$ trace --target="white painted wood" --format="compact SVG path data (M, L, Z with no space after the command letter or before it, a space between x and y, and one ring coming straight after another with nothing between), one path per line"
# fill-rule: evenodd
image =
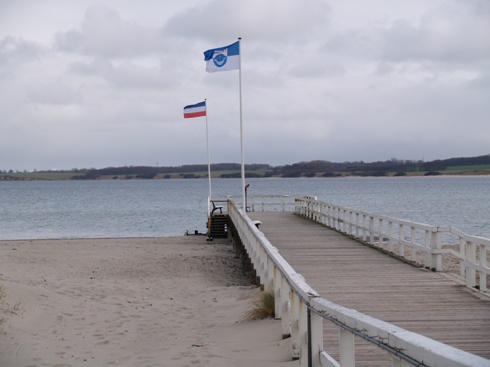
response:
M291 353L293 359L300 359L301 353L301 343L300 326L299 328L300 320L300 299L296 293L292 292L290 293L291 317Z
M302 301L304 300L299 300L299 307L298 314L299 316L298 331L300 347L300 367L308 367L309 360L308 353L308 329L307 310L308 312L307 305Z
M267 275L263 285L264 285L264 289L266 292L270 292L274 294L275 294L274 280L274 276L275 268L273 261L270 257L267 257L266 262L266 273Z
M480 256L479 258L480 264L482 268L488 268L487 261L487 248L481 245L480 250ZM484 271L480 271L480 290L484 292L488 292L487 283L487 275Z
M355 356L354 339L354 335L348 331L340 328L339 342L340 360L340 365L343 367L355 367Z
M404 355L430 366L481 367L490 367L490 360L485 359L438 342L428 338L331 302L321 297L305 281L284 259L277 250L257 228L250 219L233 201L229 201L228 206L229 215L238 231L245 247L255 265L260 265L261 257L253 254L262 252L272 259L274 270L282 275L272 277L280 283L275 293L280 298L275 300L281 304L280 313L282 318L283 332L288 325L291 336L291 349L293 358L300 358L307 353L305 325L306 308L310 307L318 315L330 321L335 321L335 325L340 326L340 358L342 367L352 365L355 357L353 332L361 333L373 342L381 342L396 351L403 351ZM480 246L480 256L486 256L486 250L490 245L490 240L465 234L447 227L435 227L391 218L390 220L399 226L398 240L401 246L412 245L419 249L426 249L423 243L413 243L413 239L405 240L403 227L407 226L412 234L415 228L424 231L431 231L432 235L431 243L435 248L429 249L436 258L436 269L442 253L464 256L466 275L472 271L488 274L487 262L480 259L476 264L476 245ZM322 350L324 342L318 339L324 335L316 327L309 331L312 337L312 347L316 348L315 353L321 365L340 366L337 362ZM464 254L450 250L441 249L439 233L451 233L466 240L461 244L467 250ZM313 218L311 211L316 206L296 198L295 203L297 211L309 218ZM380 216L359 212L363 217L363 230L366 230L366 220L370 225L368 231L370 238L375 234L374 220ZM338 228L345 227L346 215L339 221L340 208L333 208ZM381 224L378 229L378 235L383 232ZM401 361L401 365L405 366L406 362ZM319 319L315 316L315 325ZM303 366L304 359L300 362ZM377 241L382 244L383 240Z
M467 261L471 263L476 262L476 245L472 242L467 242L466 245L466 257ZM476 283L475 279L476 273L475 269L468 266L466 268L466 286L469 287L473 287L477 284Z
M281 310L281 316L282 336L283 338L291 336L291 329L290 296L290 289L286 279L284 276L281 276L281 292L280 296Z
M434 268L431 254L427 251L425 254L425 264L424 262L425 267L429 269ZM428 230L424 231L424 246L426 247L430 247L430 242L431 234Z
M363 224L362 229L363 229L362 234L362 241L366 241L367 235L366 225L367 219L367 215L366 217L365 213L362 213L363 220Z
M437 271L441 271L442 267L442 260L441 253L440 255L439 251L441 248L440 234L437 230L433 230L432 232L431 249L433 250L431 258L432 268L436 270Z
M350 328L361 331L366 335L383 342L385 344L399 350L403 350L404 354L424 363L429 366L452 366L456 367L463 366L486 366L490 366L490 360L485 359L449 346L415 333L410 332L388 323L363 314L355 310L349 309L331 302L320 297L312 300L312 306L315 310L320 311ZM344 367L341 360L341 366Z
M416 229L417 228L413 227L411 229L410 243L411 243L410 249L411 247L410 256L410 260L415 261L413 262L417 261L416 251L416 247L414 246L417 242L416 233Z
M333 358L325 352L324 351L320 354L320 358L321 366L324 367L340 367L340 364Z
M274 303L275 309L275 318L277 319L281 319L283 314L282 295L281 296L282 289L281 291L282 283L282 275L275 264L273 264L273 286L275 305ZM273 259L270 260L273 262Z
M360 217L360 214L356 212L355 215L356 220L355 225L355 235L358 239L360 235L359 234Z
M323 318L315 313L311 312L311 330L310 330L312 342L312 367L318 367L322 366L322 363L320 357L323 350Z
M408 251L408 259L436 271L442 271L442 254L450 254L460 259L460 278L466 282L468 287L476 287L478 278L479 288L484 292L488 292L487 279L490 275L490 270L487 259L476 255L478 247L478 254L487 254L490 250L490 239L466 234L452 227L440 227L404 220L352 209L328 203L321 205L315 205L315 198L307 197L295 197L296 213L311 219L317 216L312 214L309 210L322 210L320 223L328 223L329 227L357 238L372 245L382 247L386 246L386 251L395 252L395 246L399 256L406 257L406 247ZM449 244L441 243L442 234L455 237L454 243L460 243L460 250L459 254L448 248ZM385 230L385 222L388 222L388 231ZM362 217L362 221L356 218Z
M397 357L393 356L391 359L391 367L411 367L412 365L404 361Z
M400 230L399 249L399 255L403 257L404 255L405 257L405 243L409 244L407 243L409 242L405 241L405 224L401 223L400 226Z
M388 236L388 244L387 249L389 252L393 252L394 235L393 232L393 223L390 219L389 223Z

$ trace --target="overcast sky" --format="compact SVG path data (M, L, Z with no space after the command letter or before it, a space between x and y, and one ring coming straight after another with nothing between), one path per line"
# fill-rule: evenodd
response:
M241 162L240 146L239 72L206 73L203 55L204 50L230 45L241 36L244 162L280 165L312 160L347 161L375 161L392 159L429 160L490 154L490 0L414 0L401 2L389 0L246 0L101 0L0 0L0 170L64 169L134 165L174 166L207 162L205 118L183 119L182 107L207 99L211 163Z

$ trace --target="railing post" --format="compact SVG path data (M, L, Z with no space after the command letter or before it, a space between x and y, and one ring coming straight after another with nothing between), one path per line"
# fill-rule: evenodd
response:
M349 210L349 235L352 235L353 233L352 226L353 222L352 217L353 219L353 214L352 210Z
M391 356L391 367L409 367L414 366L406 362L395 356Z
M371 214L369 217L369 229L370 235L369 242L372 244L374 241L374 218Z
M281 297L281 293L282 275L275 264L273 264L273 287L274 297L275 315L275 319L279 320L283 317L283 313L282 315L283 310Z
M424 233L424 247L429 248L430 248L430 232L426 230ZM431 267L431 257L429 252L425 252L425 254L424 267L430 269Z
M309 310L310 316L309 340L310 346L310 357L311 355L310 365L313 367L320 367L321 365L320 355L323 350L323 318L317 314Z
M389 236L388 242L387 249L389 252L393 252L393 232L394 234L393 227L393 223L390 219L388 226L388 238Z
M343 225L342 213L343 213L341 208L337 208L337 229L340 231L342 231Z
M460 237L460 239L459 252L463 259L465 258L466 248L466 241L464 238ZM463 279L465 279L465 263L461 258L459 261L460 273L460 277Z
M355 367L355 347L354 336L355 335L344 329L340 329L339 340L339 352L340 366L345 367Z
M365 241L366 241L366 215L364 212L362 215L362 240Z
M466 247L466 260L471 263L475 263L476 261L476 245L472 242L467 242ZM467 267L466 265L466 286L471 288L475 286L476 284L476 273L475 269Z
M431 249L437 251L441 249L440 234L438 227L434 227L432 234ZM431 256L432 257L431 262L432 269L430 270L441 271L442 269L442 256L441 254L437 252L433 252Z
M303 301L303 300L296 297L299 301L298 304L299 308L298 313L298 332L300 351L300 367L308 367L309 357L308 328L308 309L307 305Z
M325 203L322 203L321 208L321 215L322 219L321 221L323 225L327 225L327 221L326 210L327 207Z
M291 303L290 288L285 278L286 277L281 276L280 295L281 315L282 335L283 339L287 338L291 336L291 324L292 320L291 317Z
M300 300L298 296L294 292L290 292L290 305L291 311L290 309L291 321L291 349L292 359L295 360L299 359L301 355L301 345L299 329L300 317Z
M480 264L481 267L487 267L487 250L485 246L480 246L479 256ZM480 288L480 291L486 292L487 290L487 276L485 272L480 271L479 274L480 274L479 278L480 280L479 284Z
M344 224L343 218L342 216L343 212L341 208L338 208L337 211L337 222L338 230L341 231L342 231L343 227L343 222Z
M417 260L416 255L416 248L412 245L416 244L416 229L415 227L411 227L411 242L412 246L411 247L410 258L412 261L416 261Z
M321 220L321 202L317 200L316 200L315 204L316 218L315 220L318 222L322 221Z
M269 280L269 271L268 269L269 265L269 261L268 256L264 248L257 243L258 248L259 246L260 256L260 275L261 283L264 287L265 290L268 286L267 284Z
M384 240L384 233L383 231L384 227L384 223L382 218L379 218L378 227L379 244L380 248L383 244Z
M343 232L346 233L347 233L348 229L347 230L348 221L347 217L348 219L347 211L346 209L342 209L343 217L342 216L343 228Z
M402 258L405 254L405 245L403 244L404 238L404 226L405 225L401 224L399 226L399 244L398 255L402 256Z
M275 266L273 260L266 255L267 257L266 264L267 264L266 268L267 276L266 280L264 282L264 290L267 292L275 292L274 283L274 278Z
M359 216L359 212L356 212L355 215L356 219L355 224L355 237L358 238L359 238L359 227L360 221Z

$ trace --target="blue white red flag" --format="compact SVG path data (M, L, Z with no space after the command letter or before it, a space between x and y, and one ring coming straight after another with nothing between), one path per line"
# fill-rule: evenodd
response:
M226 71L240 69L239 41L236 42L227 46L219 48L211 49L204 52L204 59L206 62L206 71L209 72Z
M185 106L183 110L184 112L184 118L192 118L197 117L206 116L206 101L204 101L193 105L189 105Z

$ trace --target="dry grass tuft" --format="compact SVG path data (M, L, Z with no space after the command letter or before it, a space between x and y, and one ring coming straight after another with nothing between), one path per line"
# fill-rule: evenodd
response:
M20 301L16 302L13 306L10 306L6 301L6 292L4 287L1 283L0 286L0 325L6 321L6 315L11 314L17 315L21 310L22 309L22 305Z
M1 313L3 314L4 307L6 294L5 290L2 284L0 284L0 311L2 311ZM0 317L0 325L6 321L6 320L1 314Z
M244 319L249 320L256 320L275 317L275 304L274 295L272 291L264 292L264 291L259 293L258 298L253 304L252 308L245 313Z

